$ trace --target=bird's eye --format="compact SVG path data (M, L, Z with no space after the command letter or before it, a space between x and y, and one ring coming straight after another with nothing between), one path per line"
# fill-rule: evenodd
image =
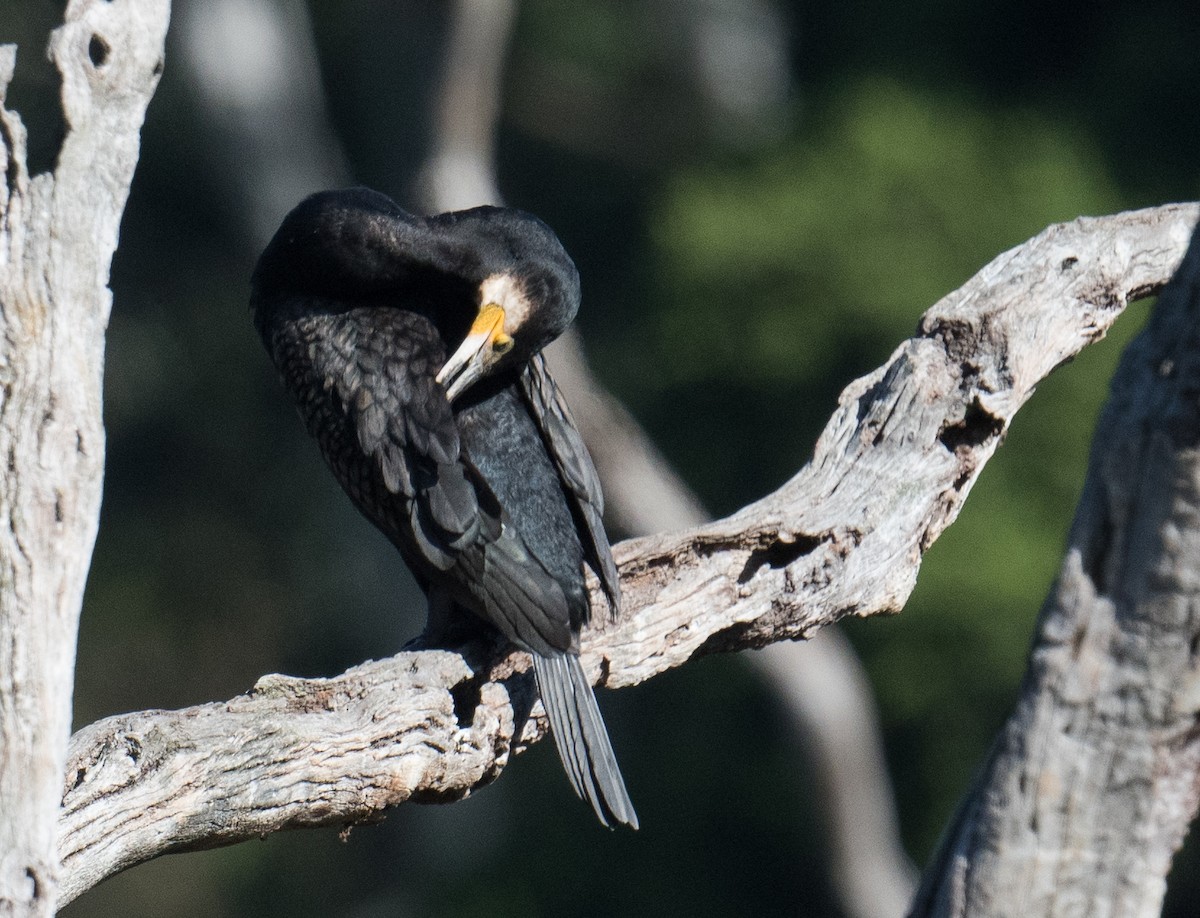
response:
M512 338L505 334L501 333L495 337L492 343L492 349L496 355L503 355L512 349L514 342Z

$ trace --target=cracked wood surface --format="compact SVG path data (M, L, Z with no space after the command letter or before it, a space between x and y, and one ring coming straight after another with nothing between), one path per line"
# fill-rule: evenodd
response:
M1152 916L1161 914L1168 870L1200 803L1200 444L1200 238L1198 233L1177 276L1163 293L1146 328L1125 351L1097 427L1088 473L1060 575L1042 612L1021 696L988 761L927 873L913 915L962 916Z
M120 221L137 159L142 119L161 72L168 8L166 0L136 3L71 0L48 48L62 81L61 100L66 129L53 173L28 174L25 128L18 114L5 106L18 52L14 45L0 46L0 455L5 472L0 478L0 915L49 915L55 913L59 871L55 836L69 732L78 616L98 523L104 455L101 402L104 338L111 302L107 281Z
M815 449L813 461L780 489L726 519L685 531L623 542L616 549L625 599L621 620L585 634L584 661L595 679L611 688L635 684L704 653L740 649L800 636L847 615L865 616L899 611L912 590L923 553L955 516L1018 409L1045 375L1104 334L1130 300L1161 288L1179 264L1200 210L1185 203L1058 225L999 257L925 314L915 336L902 343L884 366L848 386ZM245 697L173 712L149 711L109 718L83 729L72 739L59 838L67 899L116 871L164 853L238 841L290 827L345 824L379 818L382 808L408 801L455 801L496 777L513 751L542 734L541 720L527 718L533 691L523 655L475 647L468 654L422 650L359 666L331 680L267 676Z

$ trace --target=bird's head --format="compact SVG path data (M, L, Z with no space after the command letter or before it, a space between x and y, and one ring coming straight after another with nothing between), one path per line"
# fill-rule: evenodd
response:
M521 366L564 331L576 314L580 299L579 277L574 264L553 232L537 218L511 209L481 208L452 215L460 220L455 229L464 234L474 236L472 250L479 254L477 311L468 332L437 376L452 401L477 381L508 368Z

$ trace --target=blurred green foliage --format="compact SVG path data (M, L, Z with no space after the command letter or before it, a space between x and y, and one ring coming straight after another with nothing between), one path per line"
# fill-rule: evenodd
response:
M883 362L929 306L997 255L1057 220L1197 196L1200 60L1185 39L1194 4L1161 0L1140 4L780 3L527 1L519 7L497 154L501 187L510 202L540 214L557 229L580 266L586 299L580 321L595 370L632 409L714 513L727 513L778 485L802 465L844 385ZM173 36L114 265L105 414L110 436L106 499L79 647L78 723L126 710L230 697L270 670L318 675L394 651L421 626L422 601L390 547L357 517L319 462L260 351L245 307L254 253L228 189L231 164L214 159L204 114ZM571 795L548 743L519 758L496 786L453 808L402 808L379 827L356 827L345 845L331 832L292 835L148 864L106 883L69 908L66 915L620 915L837 914L824 877L824 846L804 760L771 693L735 658L710 658L601 700L644 827L640 834L600 832ZM923 862L1012 704L1038 607L1056 570L1086 465L1089 435L1122 345L1136 330L1146 307L1134 306L1109 338L1054 375L1022 412L955 523L929 553L912 601L898 618L848 623L878 692L906 841L914 860ZM331 114L356 179L405 199L424 148L447 15L445 3L311 0ZM695 10L761 12L790 55L791 98L751 112L723 110L704 89L687 27ZM10 100L27 117L40 169L53 161L55 78L40 61L43 36L62 4L22 0L0 6L0 38L23 44ZM1192 914L1198 858L1185 854L1175 873L1168 914Z
M960 93L937 93L870 76L845 86L806 118L807 128L763 156L685 169L668 179L649 220L656 266L653 304L636 334L617 344L627 363L611 382L624 398L647 412L680 467L688 470L710 505L728 512L763 492L763 473L783 479L799 466L816 436L812 424L796 424L796 404L817 398L816 420L826 418L842 385L876 366L912 331L920 312L995 256L1053 222L1121 209L1121 198L1102 159L1069 125L1057 124L1033 111L995 110ZM898 781L922 792L902 801L904 830L916 854L928 852L1005 714L1023 666L1034 614L1059 563L1065 530L1081 483L1089 436L1119 350L1111 346L1088 351L1088 360L1054 381L1054 403L1041 394L1032 420L1024 413L951 533L935 547L904 618L894 623L870 622L852 630L874 677L894 746ZM719 394L734 379L748 396L676 425L663 409L700 389ZM1138 323L1132 316L1121 323L1122 338ZM657 369L649 379L635 369L649 363ZM748 488L746 469L753 463L755 478Z

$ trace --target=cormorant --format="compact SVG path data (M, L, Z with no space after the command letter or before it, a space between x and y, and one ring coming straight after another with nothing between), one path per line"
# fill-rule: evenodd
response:
M379 192L358 188L312 194L288 215L263 253L253 275L251 304L256 328L330 468L357 508L394 543L428 597L431 626L473 613L532 656L537 683L562 762L578 795L589 801L602 823L638 824L591 688L579 661L579 633L590 617L583 565L595 570L615 616L619 600L618 576L601 520L602 498L595 468L539 352L573 320L580 298L578 271L551 229L535 217L513 209L485 207L427 217L412 216Z

